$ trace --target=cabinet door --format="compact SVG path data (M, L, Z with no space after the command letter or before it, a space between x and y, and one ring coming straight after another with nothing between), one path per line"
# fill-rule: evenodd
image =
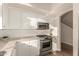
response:
M24 11L22 13L22 23L23 21L22 25L22 29L33 29L31 25L31 21L32 20L28 19L29 13L30 12ZM30 13L30 15L31 15L31 14Z
M38 20L36 16L39 14L36 14L30 10L29 11L27 10L25 11L23 11L22 14L23 23L22 26L23 24L23 29L37 29L37 22Z
M8 10L8 25L9 29L21 29L21 19L22 21L21 14L21 10L19 8L13 7L9 7Z
M29 52L30 52L29 48L30 46L29 45L29 41L24 41L26 42L17 42L16 45L16 56L29 56L30 55Z
M8 29L8 5L7 4L3 4L2 9L2 17L3 15L2 20L2 28L4 29Z
M39 40L38 39L36 40L32 40L28 41L30 42L30 46L29 49L30 47L29 51L30 50L29 54L31 55L29 56L38 56L40 52L40 50L39 46L40 48L39 44Z

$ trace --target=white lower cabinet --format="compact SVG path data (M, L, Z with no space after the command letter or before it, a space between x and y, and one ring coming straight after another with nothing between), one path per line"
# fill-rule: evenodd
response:
M39 40L31 40L29 41L30 43L30 48L29 46L30 51L30 53L29 51L30 56L34 56L32 55L37 56L38 56L40 52L40 44Z
M16 56L29 56L29 41L25 42L17 42L16 45Z
M40 52L40 43L38 39L36 40L31 40L19 42L16 43L16 56L38 56Z

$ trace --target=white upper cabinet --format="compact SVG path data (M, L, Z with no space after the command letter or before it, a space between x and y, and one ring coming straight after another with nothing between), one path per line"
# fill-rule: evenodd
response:
M22 20L21 11L19 8L13 7L9 7L8 14L9 18L8 16L8 21L9 23L8 24L10 29L21 29L22 25L21 24Z
M30 11L24 11L23 9L22 14L22 24L21 22L22 26L22 29L35 29L37 28L33 27L31 17L32 19L32 13L28 12ZM34 15L33 14L33 16L34 16Z
M31 7L31 9L25 6L25 7L21 5L15 4L3 4L3 22L2 26L3 24L3 29L37 29L37 22L42 21L40 22L45 21L38 18L45 16L44 15L44 13L37 11L34 10L36 9L32 9Z
M22 21L21 12L22 10L21 9L14 6L11 6L7 4L3 4L3 22L2 26L3 24L3 29L21 29L21 19Z

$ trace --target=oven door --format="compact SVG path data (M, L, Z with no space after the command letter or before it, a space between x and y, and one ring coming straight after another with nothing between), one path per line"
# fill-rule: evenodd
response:
M44 40L42 41L41 41L40 45L41 43L40 47L41 45L41 51L47 51L52 49L52 40Z

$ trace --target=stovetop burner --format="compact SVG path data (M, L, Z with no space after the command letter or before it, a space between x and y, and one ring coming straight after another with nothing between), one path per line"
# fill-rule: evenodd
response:
M51 36L47 35L37 35L37 37L38 37L42 40L47 40L53 38Z
M49 35L47 35L37 35L37 37L45 37Z

